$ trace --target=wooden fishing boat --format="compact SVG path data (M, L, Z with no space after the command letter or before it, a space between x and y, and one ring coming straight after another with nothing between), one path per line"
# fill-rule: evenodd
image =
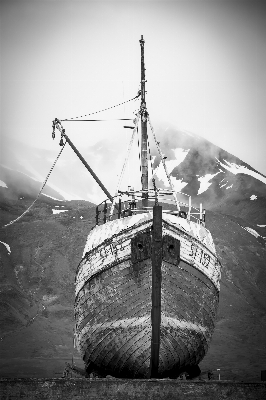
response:
M126 191L118 191L113 198L104 187L109 199L96 208L96 225L91 231L88 236L82 259L77 269L75 285L75 344L84 361L86 373L95 372L102 376L110 375L115 377L136 378L176 378L185 371L192 377L198 375L200 371L198 365L207 352L214 328L219 296L220 266L211 234L205 226L205 213L202 207L194 209L189 195L187 204L171 186L171 180L168 175L170 189L157 189L153 179L153 187L149 189L147 146L147 124L149 117L146 106L145 91L144 40L141 36L141 101L140 110L135 121L135 132L140 118L141 122L141 190L137 191L131 188ZM164 158L156 141L166 172ZM68 140L67 136L61 131L62 135Z

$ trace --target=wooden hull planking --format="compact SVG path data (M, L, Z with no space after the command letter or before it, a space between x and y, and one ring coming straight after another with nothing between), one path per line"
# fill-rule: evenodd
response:
M148 378L150 371L151 341L151 313L152 267L149 251L145 251L152 221L147 215L132 226L127 226L121 231L113 229L113 235L101 232L107 224L100 227L96 236L100 237L99 242L94 241L94 246L86 251L77 271L75 309L76 329L75 338L76 346L82 355L88 371L95 370L102 376L109 374L116 377ZM163 217L163 236L173 238L180 242L180 263L176 262L164 252L162 264L160 344L158 377L176 377L187 368L198 364L206 354L213 331L219 296L219 288L220 270L212 242L208 246L197 238ZM143 259L132 261L134 240L139 235L144 235L142 254Z

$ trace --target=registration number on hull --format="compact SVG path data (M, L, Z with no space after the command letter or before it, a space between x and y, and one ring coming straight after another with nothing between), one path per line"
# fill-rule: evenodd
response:
M211 258L210 255L205 252L204 251L204 250L199 248L198 246L193 243L191 243L191 247L189 255L191 257L195 260L198 258L199 262L202 266L206 268L209 266Z

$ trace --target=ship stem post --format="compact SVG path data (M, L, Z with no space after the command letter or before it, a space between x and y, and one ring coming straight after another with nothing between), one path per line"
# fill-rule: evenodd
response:
M158 378L159 357L160 343L160 336L161 314L161 282L162 278L161 274L162 256L162 206L156 205L153 208L153 220L152 243L152 252L151 256L152 264L152 302L151 319L152 329L151 348L150 371L150 378Z
M145 75L144 52L144 42L143 35L141 35L140 45L141 47L141 104L140 108L141 118L141 172L142 194L142 207L148 207L148 167L147 146L147 140L148 142L147 133L147 114L145 96Z

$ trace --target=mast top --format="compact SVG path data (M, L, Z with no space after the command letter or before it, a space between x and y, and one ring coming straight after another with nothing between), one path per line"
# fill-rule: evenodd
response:
M140 43L141 51L141 103L140 107L141 121L141 176L142 192L143 190L142 197L142 204L144 208L148 206L148 152L147 144L148 140L147 133L147 114L145 96L145 81L146 83L145 74L144 51L144 42L143 35L141 35Z
M145 76L145 72L144 53L144 44L145 42L143 38L143 35L141 35L141 39L139 40L141 49L141 110L143 111L145 110L146 112L145 90L145 83L146 81Z

